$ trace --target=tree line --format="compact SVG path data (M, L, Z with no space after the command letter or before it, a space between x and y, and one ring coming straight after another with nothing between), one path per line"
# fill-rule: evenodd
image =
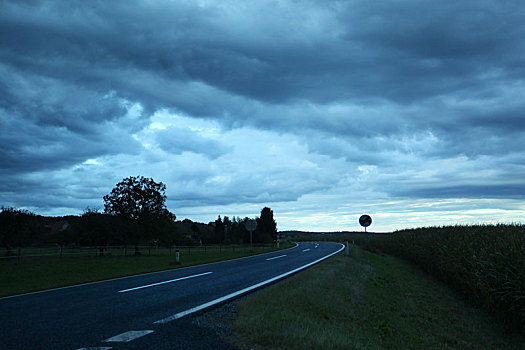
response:
M151 178L133 176L124 179L116 185L110 193L104 197L104 211L87 208L81 216L49 217L40 216L25 210L2 206L0 214L0 245L6 249L7 254L13 254L13 247L35 246L51 244L103 246L120 245L160 245L165 246L182 245L227 244L250 243L250 235L245 226L247 218L220 216L215 220L206 224L188 220L176 221L176 215L167 209L165 203L167 198L165 194L166 186L161 182L156 182ZM253 243L271 243L277 239L277 226L270 208L266 207L261 210L260 217L256 218L258 227L253 233Z

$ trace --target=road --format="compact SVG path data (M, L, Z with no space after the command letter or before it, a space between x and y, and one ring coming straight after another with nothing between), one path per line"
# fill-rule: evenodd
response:
M177 332L185 333L185 327L180 321L184 316L240 295L292 274L342 250L342 245L334 243L315 243L305 242L293 248L260 255L216 263L146 274L0 299L0 349L120 349L137 348L137 344L147 344L148 339L164 339L161 334L169 332L171 341L177 338ZM179 348L175 345L166 348ZM177 327L168 326L176 323Z

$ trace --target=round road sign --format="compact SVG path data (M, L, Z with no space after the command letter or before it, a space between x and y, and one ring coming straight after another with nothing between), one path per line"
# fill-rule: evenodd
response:
M359 219L359 221L360 225L366 228L367 227L371 225L372 221L371 217L368 215L362 215Z
M250 232L255 230L257 226L257 224L256 220L250 219L245 222L245 226L248 231L250 231Z

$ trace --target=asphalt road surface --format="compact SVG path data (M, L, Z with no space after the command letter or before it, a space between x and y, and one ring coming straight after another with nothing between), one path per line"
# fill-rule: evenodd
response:
M184 317L256 289L301 270L344 249L341 244L324 242L314 243L305 242L293 248L255 256L222 262L128 277L0 299L0 349L125 349L148 348L156 349L205 348L219 348L218 339L184 323Z

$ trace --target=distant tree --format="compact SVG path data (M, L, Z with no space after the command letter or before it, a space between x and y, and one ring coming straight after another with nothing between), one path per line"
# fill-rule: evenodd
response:
M250 241L249 231L246 229L245 224L247 220L250 220L247 217L243 219L234 217L233 219L231 231L231 238L233 242L238 243L249 243Z
M206 227L201 233L202 240L202 244L206 244L215 243L215 222L209 222Z
M122 218L119 216L102 213L95 209L87 208L78 221L76 227L78 234L79 243L84 244L98 246L99 248L99 254L101 257L104 253L104 246L124 243Z
M22 246L32 244L41 240L42 231L35 215L27 210L16 209L11 207L2 207L0 214L0 245L4 246L7 251L7 255L13 255L13 246Z
M130 225L129 229L130 233L129 237L136 246L136 254L138 254L138 245L141 240L147 240L155 238L159 234L165 235L171 224L175 222L176 216L168 211L165 205L166 197L165 192L166 186L161 182L157 183L151 178L147 178L139 176L125 178L115 186L111 193L103 197L105 204L105 213L119 216L125 219Z
M223 242L226 243L231 243L232 239L231 235L232 231L232 222L229 218L228 216L225 216L223 220L224 232L224 238Z
M223 243L225 238L225 227L223 222L221 219L220 214L215 222L214 235L213 239L213 243Z
M198 224L195 222L194 221L191 225L192 237L191 235L192 240L197 242L201 240L201 231Z
M185 242L179 229L176 224L176 218L175 214L171 213L167 209L160 215L152 216L151 227L149 231L149 238L157 241L165 245L170 246L174 244L181 244Z
M273 212L269 207L264 207L261 211L260 218L257 219L257 227L255 231L255 236L254 241L260 243L267 243L274 242L277 238L277 226L275 221L273 217Z

